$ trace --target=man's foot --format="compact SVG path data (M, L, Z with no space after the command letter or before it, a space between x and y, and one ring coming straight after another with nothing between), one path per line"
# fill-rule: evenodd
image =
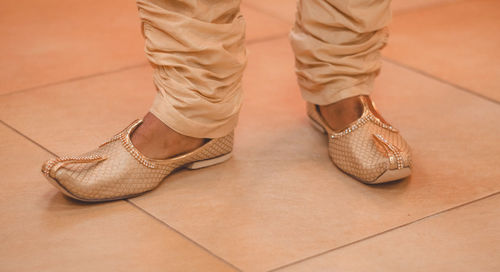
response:
M411 154L410 147L398 131L385 121L375 109L372 102L368 96L356 96L328 105L318 107L314 104L307 102L307 112L314 126L328 135L329 147L329 154L332 161L338 168L362 182L372 184L388 182L404 178L411 174Z
M373 106L369 97L364 95L358 96L347 98L337 102L327 105L319 106L321 116L322 116L330 127L335 131L340 131L344 129L362 116L364 108L362 100L364 98L371 102L367 103L369 107L373 114L384 122L386 121L382 117L376 110Z
M151 113L147 113L144 118L142 124L132 133L131 140L134 146L145 156L152 159L163 159L190 152L203 145L206 141L202 138L196 138L180 134L166 125Z
M165 127L159 126L158 120L149 115L145 119L148 125L143 127L143 131L136 139L143 144L143 150L153 156L159 157L170 156L175 158L159 159L152 159L141 154L130 140L132 132L138 131L143 121L137 120L92 151L77 156L59 157L48 160L42 166L42 172L50 182L63 193L72 198L87 202L96 202L123 199L136 196L155 189L163 180L175 170L180 168L197 169L217 164L226 161L231 157L233 144L234 132L219 138L211 139L204 144L202 139L194 139L184 136L177 135ZM192 153L179 156L174 155L196 149ZM203 146L196 148L198 144Z

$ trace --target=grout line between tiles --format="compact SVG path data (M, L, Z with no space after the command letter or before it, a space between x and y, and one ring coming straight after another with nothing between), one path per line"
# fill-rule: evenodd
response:
M113 70L91 74L85 75L48 83L23 89L10 91L6 93L0 94L0 97L47 87L90 78L119 72L128 70L147 65L149 62L143 62L135 65L127 66ZM467 89L458 85L445 81L415 68L410 67L389 58L383 57L386 60L393 63L442 82L453 86L457 88L475 95L498 104L500 102ZM458 2L465 2L470 0L459 0L455 1L452 1L414 8L406 9L394 12L394 16L403 15L407 13L425 9L436 8L449 5ZM288 24L291 22L278 16L269 11L247 3L240 3L243 5ZM288 32L283 34L278 34L273 36L249 40L245 43L248 45L278 39L282 37L288 36Z
M142 62L142 63L132 65L119 68L112 70L79 76L58 81L48 83L36 86L25 88L26 89L15 90L2 94L0 94L0 97L11 95L38 89L47 87L54 86L75 81L78 81L91 78L100 76L105 75L117 73L124 71L129 70L140 67L145 66L149 63L146 62Z
M402 224L375 234L371 235L365 237L348 243L304 258L278 267L270 270L268 272L277 271L314 258L321 256L339 249L347 247L357 243L359 243L390 232L440 215L448 212L494 196L500 194L500 190L482 197L445 209L404 224ZM243 271L223 258L214 253L205 247L168 224L128 199L123 201L125 201L141 212L152 218L183 237L211 255L237 270L238 271ZM57 157L57 154L46 148L18 130L1 120L0 123L47 152Z
M88 79L100 76L112 74L121 72L148 65L148 62L143 62L135 65L127 66L113 70L91 74L75 77L53 82L48 83L27 88L18 90L14 90L6 93L0 94L0 97L2 97L34 90L58 85L67 83L77 81ZM286 37L288 36L288 33L278 34L266 37L247 40L245 45L252 45L258 43L270 41Z
M2 120L0 120L0 122L8 128L12 130L16 133L23 137L29 141L36 145L47 152L54 156L56 156L58 155L54 153L46 148L29 137L21 132L10 125L6 123Z
M211 255L216 258L238 271L243 271L228 261L212 252L208 249L179 231L168 224L145 210L139 206L128 199L123 200L134 207L139 211L143 213L164 225L165 226L197 246ZM0 120L0 123L26 139L50 154L57 157L57 154L53 152L46 148L18 130L6 123L2 120Z
M382 58L386 61L405 69L414 72L442 83L453 87L462 91L468 93L477 97L491 102L495 104L500 105L500 101L498 101L494 99L476 92L467 88L461 86L446 80L440 78L426 72L417 68L409 66L405 64L390 58L383 56Z
M458 205L423 217L418 219L386 230L334 248L276 268L268 271L277 271L282 269L323 255L348 246L365 241L384 234L431 218L456 209L494 196L500 193L496 192L471 201L463 203ZM124 67L113 70L76 77L67 79L9 92L0 95L0 97L9 95L62 84L74 81L78 81L100 76L117 73L128 70L148 65L148 62L137 64ZM461 86L455 84L413 67L409 66L387 57L383 57L384 60L406 69L422 75L458 89L462 91L491 102L500 105L500 102ZM205 247L147 211L133 202L127 199L125 201L147 215L183 237L216 258L237 270L243 271L223 258L217 255ZM1 120L1 123L18 134L47 152L57 157L57 155L18 130ZM245 43L248 45L284 38L289 35L287 33L249 40ZM422 9L438 8L452 3L448 2L446 3L436 4L423 7L405 10L395 13L396 17L411 12ZM288 23L290 22L277 16L267 11L245 3L241 4L284 22ZM458 2L464 2L468 0L463 0Z
M409 222L396 226L375 234L370 235L365 237L331 249L321 252L287 264L281 266L270 270L267 272L272 272L280 270L317 257L327 254L336 250L344 248L373 238L390 232L399 229L403 228L408 226L440 215L459 208L481 201L494 196L500 194L500 190L496 192L492 193L464 203L451 207Z
M132 201L128 199L124 200L137 209L162 224L175 232L180 235L184 238L193 243L211 255L230 266L238 271L243 271L228 261L214 253L207 248L197 242L184 234L171 226L167 223L150 213Z

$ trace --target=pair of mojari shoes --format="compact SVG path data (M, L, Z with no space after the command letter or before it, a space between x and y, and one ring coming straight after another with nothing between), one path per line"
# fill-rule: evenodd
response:
M96 149L76 157L61 157L48 160L42 167L42 172L53 185L66 195L72 198L88 202L96 202L123 199L139 195L154 189L161 183L163 179L175 170L180 168L197 169L220 163L229 159L232 153L234 133L218 138L211 139L203 145L191 152L168 159L160 160L147 158L135 148L131 141L130 136L142 121L136 120L126 128L104 143ZM345 130L338 132L331 129L321 115L318 106L307 103L307 113L314 126L328 135L329 145L329 154L334 164L344 172L364 183L371 184L383 183L400 179L409 176L411 172L410 150L407 143L393 127L376 117L368 105L369 101L366 97L362 97L364 112L360 118L348 126Z

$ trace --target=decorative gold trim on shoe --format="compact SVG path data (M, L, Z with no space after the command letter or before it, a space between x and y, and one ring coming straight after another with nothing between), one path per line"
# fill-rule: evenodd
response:
M124 147L138 162L147 167L152 169L156 168L156 166L154 162L153 162L148 158L139 152L134 146L131 141L130 137L129 137L131 133L136 127L142 123L142 120L136 120L135 122L130 125L128 129L121 133L119 137Z
M156 188L162 181L167 176L173 171L180 168L197 169L217 164L226 161L231 157L234 137L234 131L223 137L212 139L193 151L167 159L152 159L148 158L135 148L130 139L130 134L141 124L143 120L136 120L119 133L100 145L98 149L89 152L84 155L75 157L64 157L48 160L42 167L42 171L49 181L53 185L66 195L72 198L88 202L108 201L127 198L139 195Z
M95 155L90 155L88 156L66 157L61 157L52 159L46 162L42 167L42 173L49 177L52 170L56 171L59 168L65 165L67 165L73 163L86 163L97 162L105 160L103 157ZM56 169L54 166L57 165Z
M123 132L121 132L117 134L105 142L98 146L101 147L102 147L108 144L117 140L121 139Z
M138 151L133 145L129 136L134 129L142 123L142 120L138 119L133 122L125 129L108 140L100 145L99 147L102 147L106 145L115 141L120 140L125 149L140 163L145 166L152 169L156 168L155 163L145 156Z
M124 133L128 133L130 129L142 123L142 120L140 119L136 119L131 123L124 129L100 145L98 146L101 147L102 147L117 140L120 140L122 137Z
M390 125L383 122L378 118L374 116L371 112L367 111L366 112L365 114L364 114L352 124L349 127L342 131L337 133L333 132L330 135L331 138L334 139L344 136L352 132L366 124L366 123L371 121L372 122L377 125L385 129L387 129L393 132L398 132L398 130L394 128Z
M395 128L391 125L386 123L376 116L369 105L369 99L362 97L363 111L361 117L354 121L341 131L335 131L329 127L326 120L321 116L318 105L307 103L307 113L314 127L327 134L329 142L329 155L333 162L338 168L362 182L368 184L372 184L388 182L406 177L411 174L411 153L409 147L406 142Z
M389 141L382 136L383 135L377 134L373 134L374 138L385 148L387 156L389 157L391 164L395 161L397 165L397 169L399 169L403 168L403 159L401 156L401 150L392 144L388 142Z

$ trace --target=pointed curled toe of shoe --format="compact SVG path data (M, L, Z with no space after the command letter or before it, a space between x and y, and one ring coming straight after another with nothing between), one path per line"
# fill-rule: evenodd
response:
M375 184L388 182L404 178L411 174L411 152L408 144L395 128L390 125L383 122L373 114L367 104L367 100L363 99L364 111L360 118L341 131L333 131L328 125L319 112L318 106L310 103L307 104L307 112L313 126L328 135L329 145L329 154L332 161L338 168L362 182L369 184Z
M216 164L228 160L231 156L233 141L233 133L220 138L211 139L202 146L191 152L171 158L163 160L150 159L141 154L133 145L130 139L131 133L141 124L143 120L136 120L129 126L94 150L77 157L60 157L49 160L42 165L42 172L50 182L68 196L82 201L91 202L107 201L127 198L139 195L151 190L158 186L164 178L176 169L184 167L191 169L196 169Z

